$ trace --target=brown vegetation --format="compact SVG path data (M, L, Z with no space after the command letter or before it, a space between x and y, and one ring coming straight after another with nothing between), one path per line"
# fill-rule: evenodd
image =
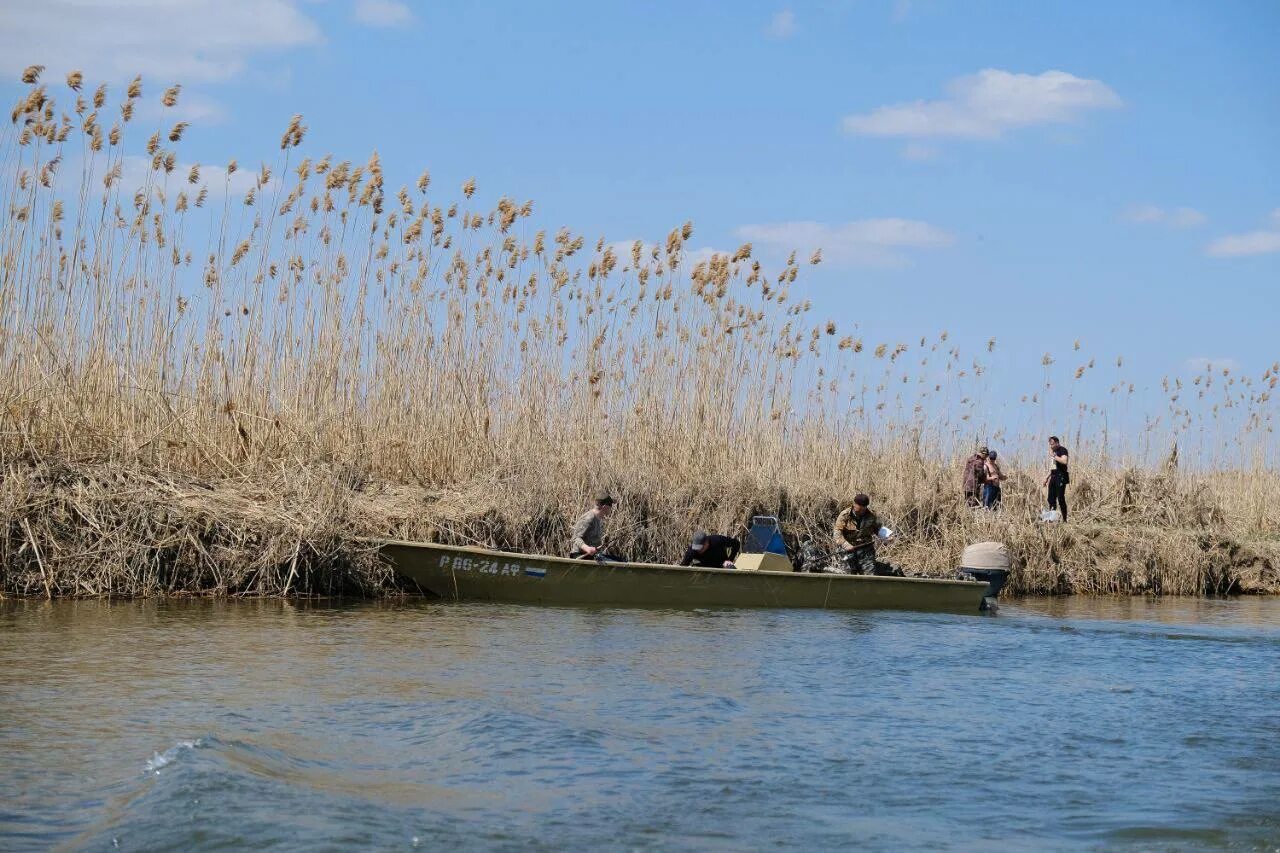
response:
M995 407L987 380L996 342L967 357L942 334L909 342L879 342L820 318L798 293L802 263L793 256L770 273L750 247L692 258L690 223L673 230L660 245L616 244L534 226L531 203L502 198L485 208L468 180L457 202L435 200L426 172L410 187L386 188L378 155L361 164L300 156L306 128L297 116L282 135L277 163L251 170L180 163L183 121L145 135L144 155L126 156L143 83L134 80L118 104L73 73L58 101L34 67L0 142L0 163L13 180L0 191L0 592L20 595L372 593L395 585L360 537L394 535L535 551L561 551L569 521L595 489L610 489L621 501L613 522L617 547L639 558L671 560L692 527L738 530L754 511L778 512L790 530L825 536L839 501L861 489L903 535L888 556L913 572L949 574L964 543L989 537L1009 542L1018 558L1015 591L1180 593L1280 591L1280 479L1267 457L1279 366L1254 379L1214 368L1190 383L1166 379L1166 413L1142 418L1119 358L1106 404L1082 403L1073 389L1100 367L1077 353L1061 384L1046 353L1044 384L1022 399L1023 415ZM965 510L958 497L958 456L979 436L999 444L1012 479L1000 515ZM1038 524L1043 428L1061 432L1076 455L1070 526ZM1173 453L1151 466L1152 449L1203 444L1230 437L1231 460L1201 453L1190 471ZM991 410L1026 430L997 429L974 413ZM1144 424L1130 443L1115 436L1126 417ZM161 96L164 110L180 101L176 85ZM1046 421L1065 406L1070 422Z

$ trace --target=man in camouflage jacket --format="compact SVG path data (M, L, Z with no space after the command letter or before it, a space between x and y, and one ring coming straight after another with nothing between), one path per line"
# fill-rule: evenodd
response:
M835 543L851 572L863 574L872 574L876 573L875 541L881 526L878 518L869 508L870 498L864 494L859 494L854 497L852 504L841 511L835 522L833 536Z

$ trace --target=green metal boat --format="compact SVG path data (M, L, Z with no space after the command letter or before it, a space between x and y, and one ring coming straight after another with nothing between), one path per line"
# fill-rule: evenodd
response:
M943 579L736 569L692 568L656 564L586 560L523 554L419 542L385 541L379 550L397 571L427 591L445 599L500 601L550 605L584 605L690 608L721 607L863 609L894 609L972 613L992 609L1006 573L982 579Z

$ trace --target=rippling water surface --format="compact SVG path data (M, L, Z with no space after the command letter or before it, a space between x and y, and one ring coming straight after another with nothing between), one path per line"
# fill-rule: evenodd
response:
M1280 848L1280 600L1171 601L1059 599L1009 603L997 618L894 613L602 610L421 602L298 605L286 603L0 603L0 849L195 849L220 847L559 848L567 846L724 849L934 846L971 848Z

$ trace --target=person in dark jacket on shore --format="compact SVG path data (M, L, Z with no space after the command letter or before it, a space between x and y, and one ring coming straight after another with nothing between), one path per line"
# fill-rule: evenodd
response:
M963 492L966 505L970 507L981 506L983 487L986 481L986 464L989 454L988 447L982 446L971 456L966 460L963 478Z
M1066 522L1068 515L1065 493L1066 487L1070 483L1069 468L1069 456L1067 448L1060 443L1057 436L1050 436L1048 440L1051 468L1045 479L1044 484L1047 488L1048 505L1050 510L1057 510L1060 514L1061 521Z
M741 549L741 542L735 538L698 531L694 536L679 565L686 567L694 565L713 568L736 568L734 563Z

